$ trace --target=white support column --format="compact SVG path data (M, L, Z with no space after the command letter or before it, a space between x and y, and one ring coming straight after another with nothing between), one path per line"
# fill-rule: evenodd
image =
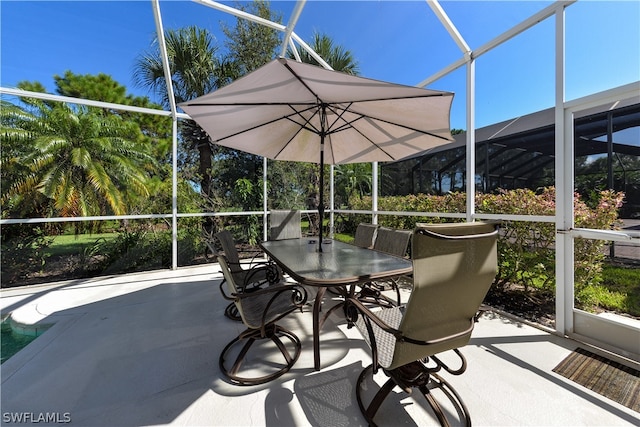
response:
M172 268L173 270L177 269L178 253L177 235L178 229L178 195L177 186L178 164L177 159L178 155L177 128L177 118L173 116L172 121L172 258Z
M574 263L573 254L573 240L569 232L573 227L573 115L569 112L565 113L565 43L564 8L556 9L555 41L555 151L556 155L555 172L556 204L556 333L565 334L573 329L573 289L574 275L571 267Z
M177 239L177 215L178 211L177 200L177 109L172 84L171 73L165 41L161 15L160 11L159 0L153 0L152 5L155 21L159 47L164 71L164 75L167 88L168 98L172 115L172 206L172 269L177 269L178 254Z
M378 208L378 162L372 162L372 209L373 213L372 218L372 224L378 224L378 213L377 215Z
M467 93L466 106L467 120L466 124L467 128L466 137L466 219L469 223L473 220L475 213L475 156L475 89L476 85L475 76L475 59L470 56L467 65Z

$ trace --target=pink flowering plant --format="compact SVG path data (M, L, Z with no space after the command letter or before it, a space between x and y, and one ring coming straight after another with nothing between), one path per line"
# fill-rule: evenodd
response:
M512 215L526 215L549 216L550 222L503 221L499 243L499 272L493 287L497 289L505 289L513 284L520 284L526 292L536 289L553 295L555 288L555 223L553 219L555 212L555 187L549 187L536 191L525 189L503 190L495 194L478 194L475 201L477 213ZM606 190L590 196L589 205L578 194L574 194L575 227L611 230L619 227L618 210L624 201L624 193ZM381 197L378 201L378 210L383 211L442 212L464 213L466 208L465 193L451 193L440 196L420 194L404 196ZM602 281L602 268L605 257L605 242L599 240L575 239L575 293L578 304L590 302L583 299L583 291L587 286L596 285ZM451 222L456 220L446 217L382 215L379 221L380 225L394 228L411 229L419 222ZM370 196L351 201L353 209L368 210L372 204ZM355 223L367 221L367 216L362 215L352 219Z

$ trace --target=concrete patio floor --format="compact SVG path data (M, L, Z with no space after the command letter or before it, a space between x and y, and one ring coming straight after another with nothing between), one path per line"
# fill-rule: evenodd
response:
M217 366L220 350L244 328L222 315L227 302L221 298L218 286L221 277L215 264L193 268L80 280L43 286L1 290L0 304L3 317L11 313L13 321L26 326L52 323L51 328L1 366L2 423L9 424L8 417L23 413L36 418L41 414L56 414L60 422L69 419L72 425L139 426L143 425L220 426L353 426L366 425L356 402L354 386L361 370L371 362L368 348L355 328L350 330L336 314L325 325L321 334L321 371L314 372L311 333L311 312L294 313L280 322L300 336L304 351L290 373L263 386L239 387L226 383ZM444 375L464 399L476 426L570 425L596 426L640 425L640 414L601 396L552 372L553 368L580 344L493 312L487 312L477 325L470 344L462 350L468 360L468 371L460 376ZM382 425L433 425L437 423L420 400L397 394L384 405L377 420Z

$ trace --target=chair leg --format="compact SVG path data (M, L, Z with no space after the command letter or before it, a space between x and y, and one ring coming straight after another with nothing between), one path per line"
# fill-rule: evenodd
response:
M372 426L376 425L373 419L383 402L396 385L409 394L413 388L417 388L425 398L442 427L449 427L451 423L446 413L431 391L437 388L448 398L456 410L458 419L452 420L456 425L460 424L470 427L471 423L470 415L466 406L459 395L451 385L436 373L429 373L421 369L422 364L416 362L410 366L405 366L392 371L383 371L390 377L377 392L366 408L362 398L362 384L367 376L371 375L373 365L370 365L362 371L357 381L356 390L356 396L360 410L367 422Z
M398 306L402 305L401 301L401 297L400 288L397 282L394 281L394 285L393 287L395 288L397 299L397 306Z
M440 416L437 413L439 408L440 414L444 417L444 413L435 399L431 391L434 387L440 389L444 395L446 395L453 405L458 413L459 421L467 427L471 427L471 418L467 408L460 396L453 387L449 383L436 373L431 373L429 384L418 387L436 413L436 414L440 420ZM441 420L441 425L445 425Z
M272 325L267 329L267 333L264 337L260 335L260 330L247 330L230 342L223 350L219 359L219 366L222 373L235 385L256 385L265 383L277 378L289 371L298 359L301 351L301 343L298 337L291 332L277 325ZM242 375L238 374L251 348L255 342L262 339L269 339L274 343L284 358L284 362L280 368L274 372L266 375L254 377ZM227 358L228 354L232 348L236 348L239 342L245 342L235 359L230 368L227 368ZM294 346L293 355L281 339L286 337Z
M242 319L236 306L235 303L230 303L226 308L224 314L226 317L232 320L237 321L241 321Z
M396 385L394 381L390 379L381 387L367 407L364 406L361 390L363 382L367 376L372 375L372 365L370 365L362 371L357 381L356 388L356 398L361 412L370 426L374 427L377 425L373 420L380 406L384 400Z

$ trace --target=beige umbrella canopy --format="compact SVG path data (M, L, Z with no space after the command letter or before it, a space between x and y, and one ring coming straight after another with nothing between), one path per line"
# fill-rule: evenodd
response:
M181 108L206 131L214 143L235 149L277 160L303 161L323 164L338 164L397 160L452 141L449 119L453 93L401 85L354 76L283 58L279 58L214 92L180 104ZM323 218L323 206L320 202L319 213ZM323 186L323 176L321 167L321 193ZM320 240L322 240L322 219L320 225Z

